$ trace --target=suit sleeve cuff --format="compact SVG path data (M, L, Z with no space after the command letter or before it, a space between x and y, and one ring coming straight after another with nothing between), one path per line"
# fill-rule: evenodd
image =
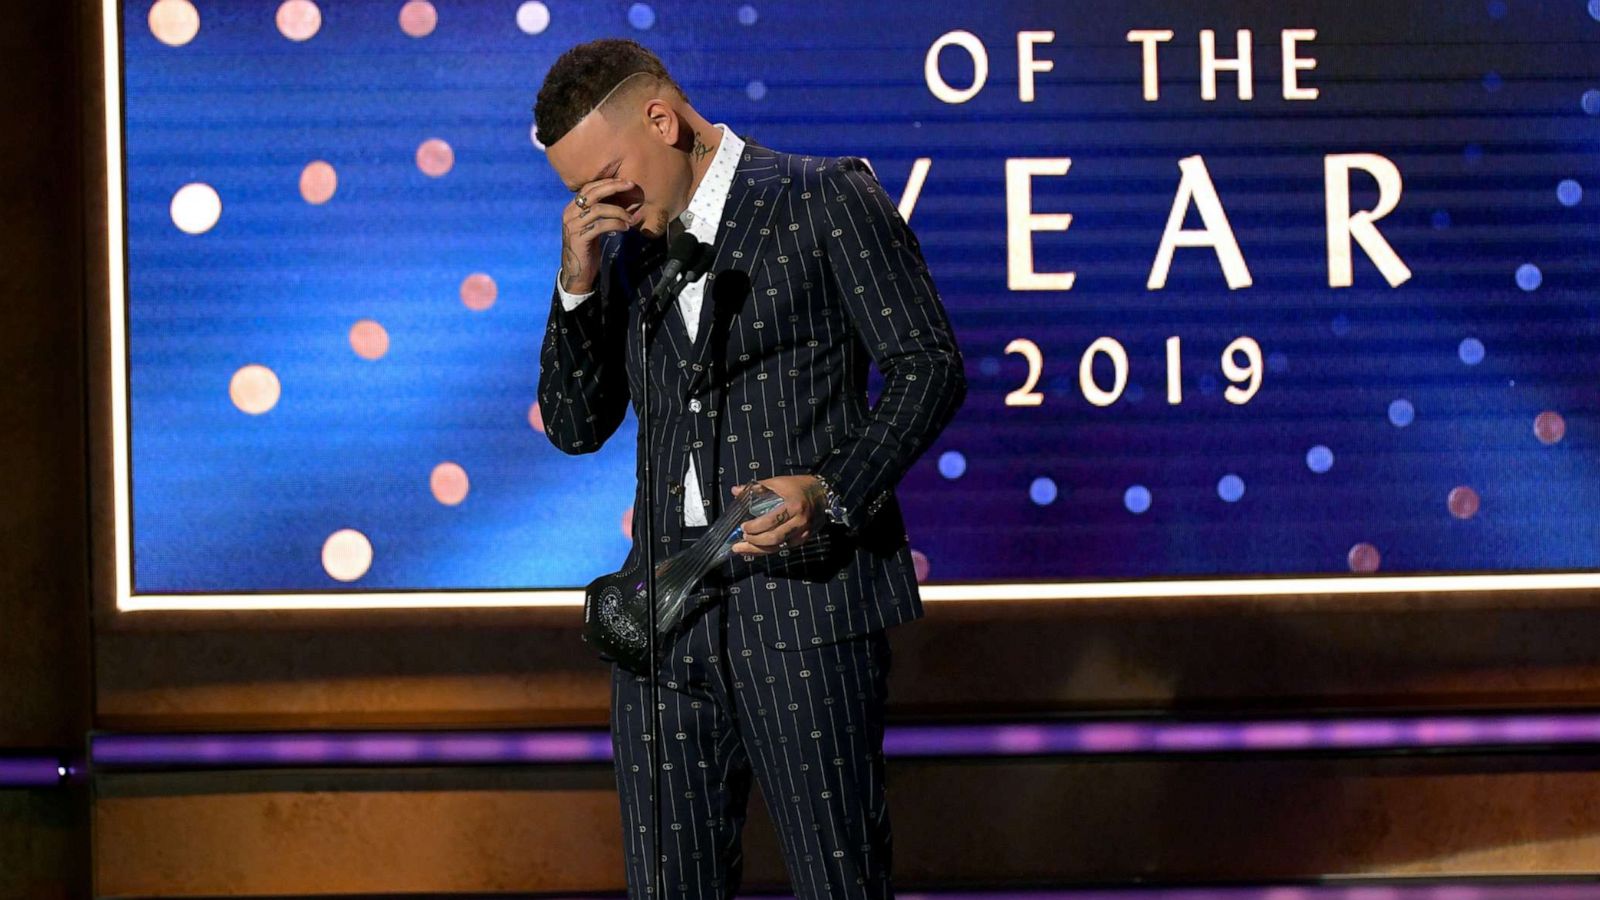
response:
M594 290L580 294L575 294L567 291L561 287L561 279L559 270L556 281L556 287L563 309L568 312L572 311L593 295Z

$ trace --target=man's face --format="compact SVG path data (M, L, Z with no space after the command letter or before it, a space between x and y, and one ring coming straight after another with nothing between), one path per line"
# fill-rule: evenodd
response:
M596 179L619 178L633 182L632 186L603 198L589 198L593 201L621 207L627 214L639 213L638 230L651 239L666 235L669 222L680 214L687 204L688 186L692 178L687 155L673 148L679 137L679 118L666 102L659 100L641 100L609 115L596 109L559 140L546 148L546 157L564 184L575 192Z

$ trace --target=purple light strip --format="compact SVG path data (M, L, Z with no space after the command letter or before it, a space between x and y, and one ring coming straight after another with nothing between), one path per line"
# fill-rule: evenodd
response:
M1088 722L1019 724L988 726L910 726L890 729L884 740L887 754L904 757L961 756L1047 756L1051 755L1276 752L1343 750L1390 750L1600 743L1600 714L1548 714L1463 717L1376 717L1318 720L1282 720L1243 722Z
M607 762L612 756L610 735L602 730L569 731L298 733L210 735L106 735L93 738L91 756L94 765L124 768L175 767L328 766L475 764L561 764Z
M20 788L55 787L66 781L72 773L65 762L55 756L37 754L0 756L0 788Z
M888 728L884 748L890 756L915 758L961 756L1017 757L1125 754L1268 753L1308 751L1411 750L1600 744L1600 714L1571 714L1427 717L1373 717L1320 720L1185 722L1156 721L902 726ZM380 765L571 764L608 762L612 757L609 733L594 729L533 731L253 733L200 735L100 735L92 740L92 760L97 765L121 768Z
M1194 887L1154 887L1098 888L1022 891L937 891L897 894L904 900L1593 900L1600 897L1600 883L1519 880L1496 882L1491 880L1444 882L1431 880L1422 884L1408 884L1391 881L1368 881L1344 884L1295 886L1281 885ZM766 900L786 895L746 894L741 900Z

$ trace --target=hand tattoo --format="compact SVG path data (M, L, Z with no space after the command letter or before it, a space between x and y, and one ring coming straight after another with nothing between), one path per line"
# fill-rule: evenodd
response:
M813 480L811 483L807 484L804 490L804 495L807 502L814 508L824 508L827 504L825 490L820 482Z

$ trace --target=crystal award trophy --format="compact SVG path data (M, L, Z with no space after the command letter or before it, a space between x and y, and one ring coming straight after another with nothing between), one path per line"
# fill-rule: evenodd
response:
M725 509L694 544L656 565L656 589L658 604L656 646L659 654L672 644L670 636L709 598L694 591L701 579L729 558L733 546L743 539L743 523L777 509L784 502L778 494L753 481ZM649 612L642 560L627 569L597 578L585 588L585 639L628 670L643 674L652 670L646 655Z

